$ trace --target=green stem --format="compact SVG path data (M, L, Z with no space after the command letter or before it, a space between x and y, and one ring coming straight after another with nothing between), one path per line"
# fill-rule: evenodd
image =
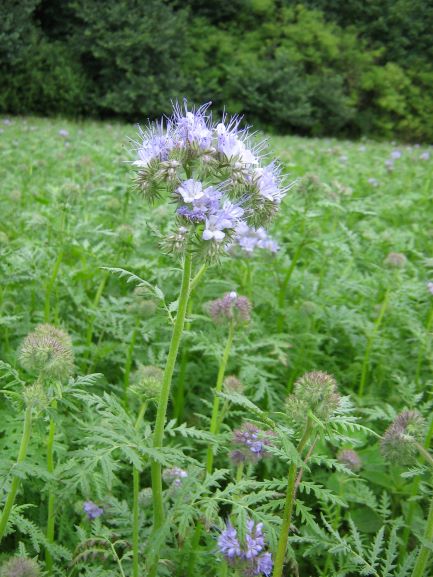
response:
M236 483L239 483L242 479L243 474L244 464L243 462L242 462L238 464L236 472Z
M419 551L417 559L412 573L412 577L423 577L426 575L425 571L426 567L430 554L430 549L427 545L422 545ZM433 495L430 502L429 514L428 515L427 523L424 534L424 541L431 545L433 542Z
M51 485L50 487L48 497L47 529L46 534L48 543L54 543L55 521L55 512L54 508L55 502L55 497ZM54 448L55 426L55 422L52 416L50 417L49 430L47 444L47 467L48 473L53 474L54 470ZM47 573L51 575L53 567L53 562L52 555L47 548L45 551L45 557ZM57 401L54 399L51 404L52 408L56 409L57 405Z
M133 465L133 520L132 535L133 557L133 577L139 577L139 502L140 480L140 471ZM141 406L134 427L137 432L139 430L148 406L148 402L146 399Z
M133 470L133 529L132 534L133 556L133 577L139 577L139 488L140 482L138 470L134 465Z
M190 285L190 296L201 280L205 272L206 272L207 266L206 264L203 264L200 268L196 274L192 279Z
M192 258L191 254L187 251L184 261L182 283L179 298L178 310L174 326L168 355L166 364L156 418L153 440L153 447L157 449L161 447L163 443L165 421L173 373L183 330L189 294L189 288L191 272ZM165 515L163 504L161 464L153 460L151 467L151 471L153 498L154 516L154 529L157 530L163 525Z
M418 353L417 364L415 376L415 381L418 386L419 383L420 375L424 358L424 354L427 342L429 332L432 328L433 322L433 304L432 304L427 318L426 327L426 338L420 345Z
M273 577L281 577L282 575L290 528L292 515L296 493L297 468L296 463L292 463L289 468L286 497L283 514L283 519L281 527L274 568ZM310 418L308 418L305 430L297 449L298 453L301 453L309 439L312 427Z
M0 520L0 543L4 536L11 511L14 504L20 481L19 477L14 476L11 485ZM25 459L30 438L31 430L31 422L32 420L31 407L27 407L25 412L24 427L19 451L16 464L19 464Z
M58 273L63 257L63 250L61 250L55 262L54 268L50 278L47 284L45 295L44 318L45 322L49 322L50 320L51 293L57 277Z
M221 393L222 389L225 372L234 336L234 324L233 320L230 324L228 337L220 364L215 389L213 405L210 428L210 433L216 435L219 429L218 420L220 400L219 393ZM211 474L213 469L213 459L214 457L212 445L209 445L207 452L207 464L206 469L208 474Z
M112 549L113 556L117 563L121 574L121 577L125 577L125 573L124 573L121 561L115 549L113 544L109 541L108 541L110 545L111 551Z
M385 296L377 319L374 324L373 330L367 340L367 344L362 365L361 372L361 376L358 391L358 396L363 397L369 366L369 360L375 336L379 329L385 314L388 305L389 299L389 289L385 292Z
M179 374L174 405L174 414L177 421L179 424L183 421L185 388L186 373L188 361L188 352L187 339L183 344L180 363ZM192 310L192 299L190 296L187 309L187 318L190 317ZM185 330L189 332L191 324L188 320L185 324Z

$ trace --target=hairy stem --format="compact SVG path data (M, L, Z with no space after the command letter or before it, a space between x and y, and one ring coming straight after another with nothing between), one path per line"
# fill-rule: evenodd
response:
M49 544L54 543L55 521L55 498L52 486L50 486L48 497L47 529L46 531L47 541ZM54 471L54 448L55 426L55 422L52 416L50 416L48 439L47 440L47 467L48 473L52 474ZM46 567L48 575L52 574L53 564L52 555L47 548L45 551L45 557ZM57 401L54 399L51 404L52 408L56 409L57 405Z
M127 352L127 357L125 362L124 375L124 403L125 407L128 407L128 392L132 362L135 345L140 323L139 317L137 319L131 337Z
M162 446L163 442L165 421L173 373L183 330L189 294L189 290L192 260L191 254L187 252L184 260L182 282L179 300L178 310L174 326L168 355L163 377L163 381L156 418L153 440L153 447L157 449ZM161 464L153 460L151 467L151 471L154 513L154 529L157 530L163 525L165 515L163 504Z
M210 428L210 433L216 435L219 429L218 422L220 401L219 394L221 392L226 368L232 345L234 334L234 324L233 320L230 324L228 336L223 354L219 367L215 389L213 405ZM209 445L207 452L207 462L206 469L208 474L211 474L213 469L213 458L214 458L212 445Z
M19 477L14 476L11 485L0 520L0 543L4 536L11 511L14 504L20 481ZM31 411L31 407L26 408L24 423L22 438L16 463L19 464L25 459L30 438L32 417Z
M282 575L290 528L292 515L296 494L297 467L296 463L292 463L289 468L288 477L286 497L283 514L283 519L281 527L274 568L273 577L281 577ZM301 453L309 439L312 427L310 419L308 418L304 433L297 448L298 453Z
M183 421L185 386L186 374L188 359L188 341L187 338L183 344L181 354L179 374L174 405L174 414L176 419L179 424ZM192 300L190 297L188 304L187 313L187 317L190 317L192 310ZM190 328L190 322L185 322L185 329L187 332Z
M139 501L140 479L140 473L137 467L133 466L133 519L132 536L133 558L133 577L139 577ZM144 401L141 406L135 423L135 430L139 430L148 406L148 401Z
M373 345L374 339L380 327L385 314L386 310L388 306L389 298L389 289L385 292L385 296L380 309L379 314L376 320L372 331L368 338L365 352L361 370L361 376L358 390L358 394L361 398L363 396L366 382L368 374L370 355Z

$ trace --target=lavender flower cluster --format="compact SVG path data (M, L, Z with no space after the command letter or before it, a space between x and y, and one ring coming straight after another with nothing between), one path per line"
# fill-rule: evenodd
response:
M255 425L251 423L245 423L241 428L234 431L232 441L235 447L230 456L233 463L237 465L245 462L256 463L267 455L267 447L271 446L273 433L270 431L264 431L260 429Z
M132 163L138 170L137 185L150 201L159 196L162 189L169 190L176 204L176 213L178 217L178 228L182 228L182 235L186 231L200 245L212 245L212 250L226 249L232 242L238 243L246 252L251 252L256 246L275 252L279 246L269 237L263 227L275 213L290 186L284 185L279 164L274 161L263 165L265 141L254 145L248 130L240 127L242 118L237 116L229 117L224 114L220 122L214 122L209 111L210 103L189 110L186 102L182 105L174 104L172 115L148 126L145 130L139 129L140 140L136 145L138 159Z
M182 484L182 480L188 477L187 472L178 467L169 468L164 470L163 474L163 478L165 482L175 488L179 488Z
M246 577L250 577L262 575L269 576L273 566L271 553L264 551L265 547L265 539L263 533L263 523L256 523L252 520L247 520L247 530L244 541L241 543L236 529L228 522L226 528L220 535L218 541L218 547L220 552L225 558L230 565L236 567Z
M226 293L222 298L216 299L208 303L209 312L214 322L219 323L229 320L238 324L247 323L249 322L251 315L251 304L248 298L243 296L238 296L234 290L229 293Z

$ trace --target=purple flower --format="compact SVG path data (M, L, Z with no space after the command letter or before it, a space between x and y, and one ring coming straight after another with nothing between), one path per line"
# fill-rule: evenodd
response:
M279 204L284 196L286 191L280 187L280 169L276 163L272 163L263 168L257 168L255 171L255 176L259 193L265 199L275 203Z
M263 551L265 547L265 539L263 533L263 524L255 522L249 519L247 522L247 529L244 542L240 542L236 529L228 522L224 531L222 531L218 539L218 545L219 551L230 565L241 571L245 577L253 577L261 575L268 576L272 569L272 558L271 554Z
M429 160L430 157L430 153L427 151L426 151L422 153L419 158L422 160Z
M393 150L390 155L391 159L396 160L400 158L401 158L402 154L403 153L399 150Z
M237 295L236 291L231 291L230 293L226 293L222 298L209 302L209 312L213 319L217 323L226 320L234 320L240 323L245 323L250 320L251 312L251 304L247 297Z
M267 456L267 448L272 444L271 441L272 433L269 431L266 432L260 429L252 423L245 423L241 428L234 431L232 441L236 448L231 454L232 461L236 464L247 461L254 463Z
M354 450L348 449L343 449L338 453L337 457L338 461L344 465L350 470L355 472L359 471L362 467L362 462L358 454Z
M195 223L201 222L205 220L205 213L200 210L195 208L191 209L186 206L182 206L177 209L177 213L184 218L189 221Z
M433 295L433 282L428 282L427 284L427 288L429 292Z
M196 110L189 111L185 100L183 108L177 103L174 107L173 121L179 141L180 147L192 146L196 146L201 149L209 149L212 143L212 133L210 119L206 113L211 103L210 102L203 105Z
M273 253L276 253L279 249L278 243L276 243L267 233L263 226L256 229L249 227L245 222L240 222L236 229L236 236L234 239L235 244L238 244L246 253L252 253L257 248L268 250Z
M139 126L139 134L142 140L141 144L137 148L138 160L134 161L132 164L140 168L144 168L148 166L148 164L154 160L163 161L167 161L170 153L174 146L171 124L169 122L165 128L164 121L162 119L159 123L157 122L149 126L144 132Z
M237 557L241 557L242 555L240 544L237 537L237 532L235 528L229 523L227 523L226 528L220 535L218 539L218 546L221 553L230 561Z
M240 219L244 215L244 210L237 204L235 204L228 200L225 200L221 208L212 212L206 220L205 228L202 236L203 240L210 240L214 239L215 241L219 242L225 238L225 234L223 231L226 229L235 229Z
M69 137L69 133L68 130L64 129L60 129L58 132L58 135L64 138L65 138Z
M263 524L261 523L255 524L253 520L247 520L247 533L245 539L246 550L244 555L246 559L251 559L257 557L258 555L263 549L265 545L264 537L262 532Z
M238 128L240 120L238 117L233 117L229 122L227 128L224 123L219 123L216 128L217 138L217 150L229 159L238 159L243 164L258 164L258 161L252 151L247 148L245 143L239 136L239 134L244 135L244 133L238 133Z
M101 508L91 501L86 501L83 505L83 509L87 516L89 520L93 520L101 516L104 512L102 508Z
M193 179L188 179L183 182L177 189L178 194L182 196L184 203L190 203L203 197L204 194L201 182Z

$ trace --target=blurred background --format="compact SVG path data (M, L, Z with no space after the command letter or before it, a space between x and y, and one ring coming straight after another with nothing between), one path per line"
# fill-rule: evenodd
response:
M169 111L171 99L186 97L197 104L212 100L216 108L245 114L250 122L271 133L322 136L397 138L402 140L431 142L433 138L433 2L422 0L179 0L2 0L0 11L0 112L14 114L61 115L75 117L112 118L140 122Z

